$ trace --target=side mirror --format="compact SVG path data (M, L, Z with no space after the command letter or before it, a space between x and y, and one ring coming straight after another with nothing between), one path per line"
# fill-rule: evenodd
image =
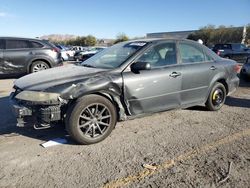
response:
M151 68L151 67L150 63L146 62L136 62L132 64L131 67L131 71L135 73L139 73L139 71L144 70L150 70Z

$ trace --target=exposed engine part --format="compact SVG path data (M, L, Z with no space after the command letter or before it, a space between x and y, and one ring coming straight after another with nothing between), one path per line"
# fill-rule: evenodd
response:
M33 128L34 126L34 129L39 130L44 129L51 128L51 125L49 124L38 124L40 125L34 124Z
M37 118L39 123L42 124L48 124L53 121L57 121L61 120L61 111L60 106L48 106L50 107L46 107L40 108L37 112Z

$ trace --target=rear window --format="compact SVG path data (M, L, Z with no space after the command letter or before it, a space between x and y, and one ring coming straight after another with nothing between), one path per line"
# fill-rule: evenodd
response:
M33 48L43 48L44 47L41 43L33 41L30 41L30 47Z
M6 49L24 49L29 48L28 42L24 40L6 40Z

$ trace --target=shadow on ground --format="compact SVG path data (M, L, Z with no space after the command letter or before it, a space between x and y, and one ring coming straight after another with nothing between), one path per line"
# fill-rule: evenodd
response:
M250 89L250 79L246 80L247 79L242 79L241 77L239 86L242 87L249 87Z
M23 127L25 128L16 127L16 119L12 112L8 97L3 97L1 98L0 99L0 136L7 137L21 135L43 141L47 141L56 138L60 137L61 138L65 138L67 134L67 133L62 125L59 125L49 129L40 130L36 130L31 127ZM68 138L66 139L69 141L68 144L74 144L73 141Z
M229 96L229 98L228 96L225 102L226 105L234 107L250 108L250 99L246 99L233 97Z

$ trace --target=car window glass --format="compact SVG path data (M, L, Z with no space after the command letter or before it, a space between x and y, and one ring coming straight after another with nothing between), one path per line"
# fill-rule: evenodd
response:
M233 50L234 50L238 51L243 50L242 47L242 45L240 44L232 44L232 46Z
M42 44L37 42L31 41L30 40L30 44L31 48L42 48L44 46Z
M208 61L213 61L213 58L206 54L205 55L205 60Z
M0 49L4 49L4 40L0 40Z
M175 43L164 43L152 47L147 50L137 59L137 62L145 62L150 63L151 67L153 68L165 66L170 65L177 64L176 51Z
M27 41L23 40L6 40L6 49L20 49L29 48L28 43Z
M241 50L245 50L246 48L247 47L243 44L241 44L240 48L241 46Z
M183 63L188 63L203 62L205 61L205 57L202 49L199 48L195 46L188 44L184 43L180 43L179 46L180 54L182 62Z

